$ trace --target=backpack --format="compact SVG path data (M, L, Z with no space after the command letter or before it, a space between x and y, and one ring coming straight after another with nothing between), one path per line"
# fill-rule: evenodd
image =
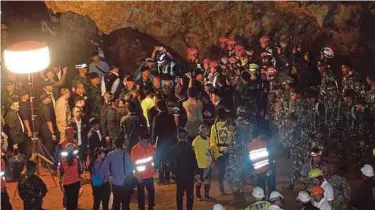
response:
M95 187L99 187L103 185L103 179L105 178L101 179L100 177L96 172L94 165L93 167L93 174L91 176L91 181L93 186ZM102 164L98 167L98 171L99 170L103 163L101 163Z

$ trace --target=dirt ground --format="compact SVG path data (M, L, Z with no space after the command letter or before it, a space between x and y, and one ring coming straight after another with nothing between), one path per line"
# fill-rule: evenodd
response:
M276 159L277 163L277 179L278 183L277 188L285 197L286 204L283 208L287 210L296 210L300 209L295 200L295 195L293 191L287 189L289 182L289 172L291 164L285 154L278 154ZM156 203L155 210L172 210L176 209L176 203L175 198L176 186L174 185L159 186L155 184L156 189L155 200ZM48 193L44 200L43 208L50 210L58 210L62 209L62 193L58 187L54 186L51 176L47 172L43 171L41 176L48 186ZM214 175L214 179L212 182L211 196L215 198L217 203L220 203L225 206L226 210L243 209L248 205L245 203L235 205L230 203L232 198L231 196L220 196L218 193L217 175ZM91 187L88 185L84 185L79 201L79 209L86 210L92 209L93 198L91 192ZM23 204L17 193L15 194L16 183L8 183L8 191L13 208L17 210L23 209ZM194 200L194 210L207 210L211 209L215 202L199 202ZM251 194L251 187L245 187L245 196L249 204L252 201ZM132 200L131 209L138 209L136 204L137 200L134 192ZM354 191L359 184L358 180L350 180L350 182ZM229 191L229 186L225 186L228 193ZM186 202L184 202L185 206Z

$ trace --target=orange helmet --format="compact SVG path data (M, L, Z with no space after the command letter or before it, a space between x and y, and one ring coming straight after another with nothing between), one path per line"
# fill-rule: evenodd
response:
M234 47L235 51L240 51L244 50L244 47L241 45L238 44Z
M204 58L206 59L203 59L203 64L209 64L211 62L208 58Z
M324 189L322 187L318 186L314 186L312 189L311 196L322 195L324 194Z
M194 47L189 47L187 50L187 54L189 55L193 55L198 53L198 49Z
M211 61L209 65L211 67L209 68L214 68L218 67L218 62L216 61Z
M259 41L261 43L269 42L270 40L271 39L267 36L262 36Z
M234 38L230 38L227 40L227 44L230 45L234 46L238 43L237 42Z
M219 43L224 44L226 44L228 40L228 38L226 37L220 37L219 42Z
M237 62L237 58L233 56L228 59L231 64L233 64Z

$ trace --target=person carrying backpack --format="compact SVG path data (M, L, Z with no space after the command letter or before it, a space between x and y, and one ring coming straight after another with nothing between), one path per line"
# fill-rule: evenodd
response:
M109 175L110 171L108 166L105 166L106 162L104 160L106 156L106 152L104 148L98 147L93 152L91 162L89 166L90 176L94 200L93 205L93 210L99 210L100 204L102 204L102 210L109 210L109 202L111 191L109 180Z

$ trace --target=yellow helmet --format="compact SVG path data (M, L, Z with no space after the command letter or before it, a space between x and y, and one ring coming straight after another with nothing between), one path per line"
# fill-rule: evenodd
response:
M375 156L375 147L373 150L373 156Z
M314 168L309 171L308 178L315 178L321 176L323 176L323 172L319 169L318 168Z

